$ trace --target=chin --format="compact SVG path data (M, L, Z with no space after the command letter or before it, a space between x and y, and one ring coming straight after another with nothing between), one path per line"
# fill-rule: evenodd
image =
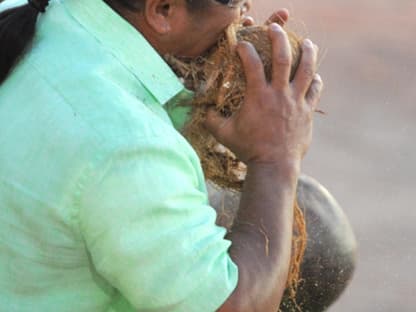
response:
M172 54L177 57L180 58L190 59L206 55L212 50L212 48L216 46L216 42L215 42L211 44L203 47L194 48L194 49L178 51L178 52Z

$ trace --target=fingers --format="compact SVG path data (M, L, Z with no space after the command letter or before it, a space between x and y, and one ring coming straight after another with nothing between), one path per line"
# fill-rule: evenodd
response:
M246 13L251 9L252 5L252 0L244 0L242 4L241 5L241 14L245 14Z
M273 23L276 23L282 26L284 26L287 22L289 18L289 11L286 9L281 9L275 12L266 20L265 25L269 25Z
M250 0L244 0L242 4L241 3L240 18L240 22L242 26L251 26L255 24L255 23L254 19L250 16L247 16L246 14L250 9L252 5L252 1Z
M288 10L284 8L277 11L276 11L268 18L264 24L267 26L273 23L276 23L283 27L288 21L290 14ZM255 25L255 21L253 17L244 15L249 9L249 7L244 7L242 10L241 24L244 26L251 26Z
M289 79L291 66L291 49L288 37L285 31L278 24L272 23L269 29L269 34L271 39L272 45L272 81L271 83L274 88L278 89L282 89L286 87L289 83Z
M293 80L293 86L294 94L301 98L305 97L308 90L311 85L313 79L316 71L317 55L318 49L309 39L305 39L302 46L302 57L300 63Z
M324 85L322 80L319 74L315 74L314 77L305 97L307 104L311 106L312 111L316 110L321 97L321 95Z
M266 81L263 64L257 52L251 43L245 42L239 42L237 47L237 51L241 59L246 79L247 89L255 88L253 89L259 88L265 85Z
M249 26L253 26L255 23L254 18L250 16L243 16L241 20L242 27L243 26L245 27Z

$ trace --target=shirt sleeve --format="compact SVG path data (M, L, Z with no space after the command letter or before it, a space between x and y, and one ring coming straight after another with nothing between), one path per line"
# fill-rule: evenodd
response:
M202 311L212 312L219 308L237 286L238 274L237 267L227 253L231 243L224 239L226 230L215 225L216 211L209 206L202 173L197 156L179 145L184 143L164 138L152 138L139 141L135 147L121 148L94 170L93 178L83 186L83 191L80 199L79 222L81 231L96 270L127 299L134 308L140 311Z

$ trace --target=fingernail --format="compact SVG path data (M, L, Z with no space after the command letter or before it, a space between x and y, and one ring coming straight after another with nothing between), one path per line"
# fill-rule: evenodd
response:
M276 23L272 23L271 22L270 27L273 31L282 31L282 27L278 24Z
M309 47L313 47L313 44L311 40L309 39L305 39L303 43L304 43L305 46Z
M250 45L250 42L246 41L242 40L244 41L239 41L237 45L237 50L240 50L244 47L246 47Z

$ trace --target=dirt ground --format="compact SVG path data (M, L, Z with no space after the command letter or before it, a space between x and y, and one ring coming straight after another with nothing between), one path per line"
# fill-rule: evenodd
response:
M416 0L322 0L318 1L298 0L254 0L254 17L263 21L273 9L283 7L289 8L295 21L295 28L311 37L321 48L323 55L320 71L327 85L320 107L327 112L327 116L316 115L314 143L304 163L304 172L316 178L332 192L346 212L354 228L359 244L358 268L350 287L329 312L416 312L416 209L411 199L415 192L416 161L416 41L414 33L416 29Z

